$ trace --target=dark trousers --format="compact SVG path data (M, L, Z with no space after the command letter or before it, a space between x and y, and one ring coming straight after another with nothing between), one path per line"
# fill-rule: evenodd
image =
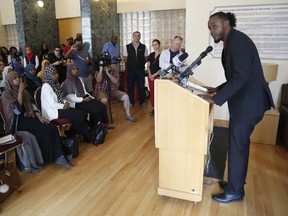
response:
M48 124L42 123L36 118L32 117L26 117L20 116L18 120L17 129L17 131L25 131L29 132L35 136L38 142L39 147L40 147L44 162L49 163L53 163L59 156L63 155L61 141L58 130L56 126L52 124Z
M89 113L90 115L90 119L89 124L91 129L95 128L96 125L99 121L103 123L108 123L108 119L106 106L102 103L101 102L96 100L97 99L93 99L89 101L84 101L80 103L76 103L76 108L84 111Z
M71 108L68 109L58 109L58 118L65 118L70 120L71 122L72 120L72 127L73 129L77 134L89 136L89 127L87 119L87 113L79 109Z
M250 137L256 125L263 117L263 114L262 116L245 121L244 122L234 121L230 119L229 130L228 156L228 185L227 192L231 194L237 194L241 193L244 188L245 181L247 173L248 167L249 154L250 144Z
M128 68L128 93L130 100L131 104L134 104L134 88L136 81L139 89L139 103L141 104L145 102L145 71L143 70L129 70Z

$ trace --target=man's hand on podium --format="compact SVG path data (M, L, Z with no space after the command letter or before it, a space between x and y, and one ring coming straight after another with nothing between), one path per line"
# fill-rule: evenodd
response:
M203 99L212 104L214 104L215 103L212 97L208 95L204 94L199 94L198 96Z
M220 90L218 88L208 87L204 87L207 88L209 94L210 93L216 93Z

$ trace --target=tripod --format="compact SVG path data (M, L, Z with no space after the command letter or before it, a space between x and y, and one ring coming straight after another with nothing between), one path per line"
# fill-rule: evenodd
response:
M104 85L106 85L106 93L108 97L108 100L109 112L111 124L113 124L113 119L111 105L110 99L111 91L110 80L108 76L107 75L106 70L105 72L104 81Z

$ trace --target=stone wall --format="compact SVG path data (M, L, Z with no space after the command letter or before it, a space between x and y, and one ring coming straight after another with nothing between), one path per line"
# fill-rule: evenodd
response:
M53 49L54 46L59 44L58 21L57 23L55 12L55 0L44 1L44 7L42 8L37 7L34 0L14 0L17 27L19 43L19 46L22 50L26 43L31 45L34 53L38 53L40 49L42 42L48 43L49 49Z

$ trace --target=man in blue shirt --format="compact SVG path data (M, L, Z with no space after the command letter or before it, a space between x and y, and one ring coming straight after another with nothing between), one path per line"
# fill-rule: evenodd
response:
M118 39L117 35L114 35L114 33L111 37L111 41L108 42L104 44L102 51L102 53L104 52L108 52L110 54L112 63L112 67L117 70L120 71L119 62L121 61L120 54L120 48L117 44Z

